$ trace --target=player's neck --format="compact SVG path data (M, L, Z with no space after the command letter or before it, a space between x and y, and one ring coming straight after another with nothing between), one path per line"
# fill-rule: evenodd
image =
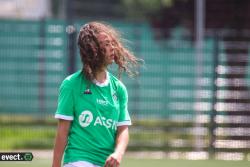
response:
M98 72L95 77L96 81L100 83L104 83L106 81L107 77L107 75L106 77L107 73L106 70L101 70L103 71L98 71Z

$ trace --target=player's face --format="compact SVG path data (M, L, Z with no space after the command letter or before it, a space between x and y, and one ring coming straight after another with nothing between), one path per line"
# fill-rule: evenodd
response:
M112 64L114 62L115 54L115 45L114 41L108 34L104 33L100 33L98 36L99 44L100 42L100 47L102 51L105 56L105 60L104 64L107 65Z

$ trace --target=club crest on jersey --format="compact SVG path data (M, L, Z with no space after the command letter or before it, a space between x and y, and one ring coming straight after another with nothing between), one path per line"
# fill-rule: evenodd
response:
M119 100L118 99L116 92L115 93L114 92L112 96L115 101Z

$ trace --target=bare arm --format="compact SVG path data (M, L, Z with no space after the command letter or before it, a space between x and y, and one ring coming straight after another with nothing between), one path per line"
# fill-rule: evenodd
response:
M104 167L119 167L123 156L126 150L128 144L129 138L129 131L128 126L119 126L117 130L116 144L115 151L114 153L110 155L107 159Z
M67 143L68 134L71 122L71 121L59 119L57 130L57 133L55 141L53 156L53 162L52 167L61 167L61 162L65 147Z

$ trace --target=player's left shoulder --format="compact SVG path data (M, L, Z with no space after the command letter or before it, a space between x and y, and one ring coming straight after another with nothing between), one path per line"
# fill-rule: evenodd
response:
M126 87L124 83L111 73L107 73L109 74L109 78L112 85L114 85L117 90L121 89L124 90L125 89L126 91Z

